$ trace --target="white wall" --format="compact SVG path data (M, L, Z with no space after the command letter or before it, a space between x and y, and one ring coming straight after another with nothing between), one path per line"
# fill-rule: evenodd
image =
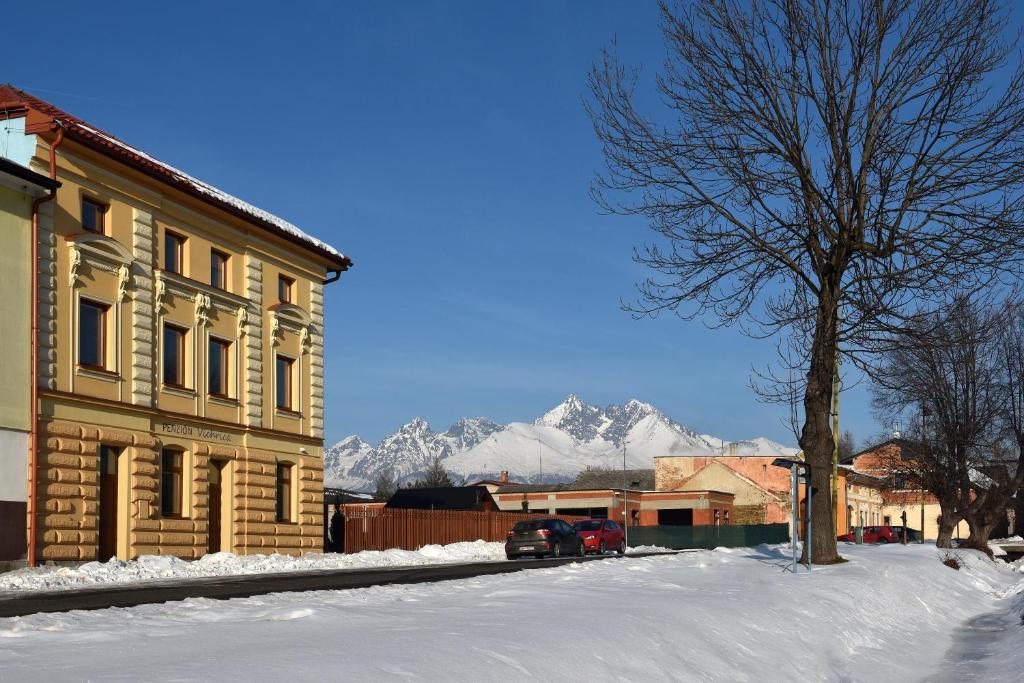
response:
M27 475L29 434L24 432L0 429L0 501L23 502L27 501Z

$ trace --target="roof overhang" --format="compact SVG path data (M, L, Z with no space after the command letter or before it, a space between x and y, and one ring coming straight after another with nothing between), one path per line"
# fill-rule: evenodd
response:
M37 197L42 196L60 187L60 182L38 173L7 159L0 157L0 185Z
M143 153L129 145L46 102L10 85L0 84L0 101L9 113L24 113L26 120L26 133L45 133L51 131L55 125L65 128L65 137L108 157L112 158L150 177L174 187L180 191L265 230L322 258L329 264L327 271L346 271L354 264L350 258L312 237L305 238L282 227L286 222L241 200L228 201L229 195L187 176L174 168ZM210 191L203 191L201 187L207 187Z

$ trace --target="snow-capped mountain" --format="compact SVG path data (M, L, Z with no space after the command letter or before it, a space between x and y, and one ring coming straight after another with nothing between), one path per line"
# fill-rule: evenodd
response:
M435 433L428 423L420 418L416 418L383 439L376 447L371 447L357 436L350 436L324 451L324 470L325 484L359 491L373 489L376 476L390 468L399 481L414 479L430 465L435 457L443 459L472 448L503 427L485 418L462 418L443 433Z
M513 481L569 481L588 466L621 468L624 454L628 468L651 468L656 455L792 455L797 451L764 438L730 442L717 437L700 434L665 416L652 405L635 400L602 408L587 404L574 394L532 423L516 422L503 426L485 418L462 418L443 433L434 432L427 423L418 417L383 439L375 448L353 435L324 451L324 484L355 490L371 490L378 474L390 468L400 482L416 479L436 457L443 460L447 471L468 480L498 477L501 471L508 471Z
M703 439L713 446L715 453L721 455L744 456L793 455L797 453L799 449L789 448L772 440L762 437L732 442L708 435L700 435Z

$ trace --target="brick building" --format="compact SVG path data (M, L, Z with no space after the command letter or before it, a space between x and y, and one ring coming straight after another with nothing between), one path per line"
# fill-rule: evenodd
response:
M667 491L654 491L654 470L628 470L624 473L620 471L584 471L574 482L566 484L501 484L492 495L500 510L607 518L622 524L628 519L628 526L689 525L733 524L733 494L713 490Z

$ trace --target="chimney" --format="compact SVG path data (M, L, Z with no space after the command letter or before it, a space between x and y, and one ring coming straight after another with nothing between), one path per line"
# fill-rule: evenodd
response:
M509 471L500 471L499 483L504 485L509 483Z

